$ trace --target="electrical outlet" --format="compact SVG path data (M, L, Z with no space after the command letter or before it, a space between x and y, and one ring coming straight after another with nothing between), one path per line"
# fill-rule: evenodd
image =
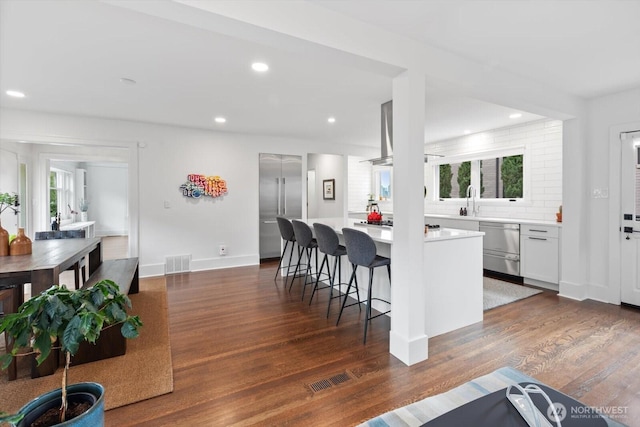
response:
M227 246L225 245L220 245L219 248L219 255L226 255L227 253Z

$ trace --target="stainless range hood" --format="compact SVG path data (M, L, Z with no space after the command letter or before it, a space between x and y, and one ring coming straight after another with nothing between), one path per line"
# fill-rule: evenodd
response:
M393 166L393 101L391 100L381 105L381 157L367 160L364 160L376 166ZM427 163L429 155L430 156L442 157L442 155L424 154L424 162Z

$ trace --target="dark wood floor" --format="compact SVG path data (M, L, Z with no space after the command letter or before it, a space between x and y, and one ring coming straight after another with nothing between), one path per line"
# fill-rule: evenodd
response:
M389 354L389 321L385 318L373 319L367 345L362 344L363 318L356 307L346 310L339 327L335 326L336 304L328 321L325 317L328 296L326 290L308 306L309 293L301 303L301 285L295 285L291 293L286 292L280 278L274 285L275 263L172 276L167 279L175 391L170 394L106 412L106 426L176 426L287 425L350 426L400 406L446 391L460 384L504 366L511 366L593 406L628 406L627 418L619 420L630 425L640 424L640 311L591 301L577 302L548 292L485 312L483 322L429 340L429 360L407 367ZM320 391L312 391L311 384L341 374L347 381Z

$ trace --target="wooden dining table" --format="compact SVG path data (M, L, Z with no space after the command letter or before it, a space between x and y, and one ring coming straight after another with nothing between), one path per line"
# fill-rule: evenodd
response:
M81 239L72 239L37 240L32 243L32 254L0 257L0 288L9 287L31 283L31 294L35 295L47 289L53 285L59 284L59 275L84 257L88 255L89 259L88 272L89 277L102 262L101 238L95 238Z
M22 300L25 284L31 283L31 296L36 295L59 283L60 273L66 270L84 257L88 256L88 277L102 264L102 253L101 238L38 240L32 242L32 254L0 257L0 290L5 289L15 288L14 299L12 307L16 308ZM41 366L38 371L43 375L50 372L53 367L47 366ZM9 377L15 377L15 361L9 369Z

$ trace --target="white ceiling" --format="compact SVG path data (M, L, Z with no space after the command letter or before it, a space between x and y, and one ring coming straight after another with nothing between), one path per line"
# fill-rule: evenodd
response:
M391 98L391 77L383 74L331 63L321 58L238 39L96 1L31 1L1 0L0 9L0 107L162 123L183 126L351 144L378 146L380 137L380 105ZM631 21L640 16L640 1L463 1L316 1L312 3L478 61L585 98L640 86L640 30ZM512 109L427 88L426 141L437 141L461 135L465 129L475 132L540 118L527 112L517 121L507 119ZM267 61L271 68L267 74L258 75L249 68L254 60ZM28 94L24 99L12 99L4 93L11 88ZM223 126L212 122L216 114L229 119ZM122 85L120 77L135 79L137 85ZM327 117L336 116L336 124L328 125Z

